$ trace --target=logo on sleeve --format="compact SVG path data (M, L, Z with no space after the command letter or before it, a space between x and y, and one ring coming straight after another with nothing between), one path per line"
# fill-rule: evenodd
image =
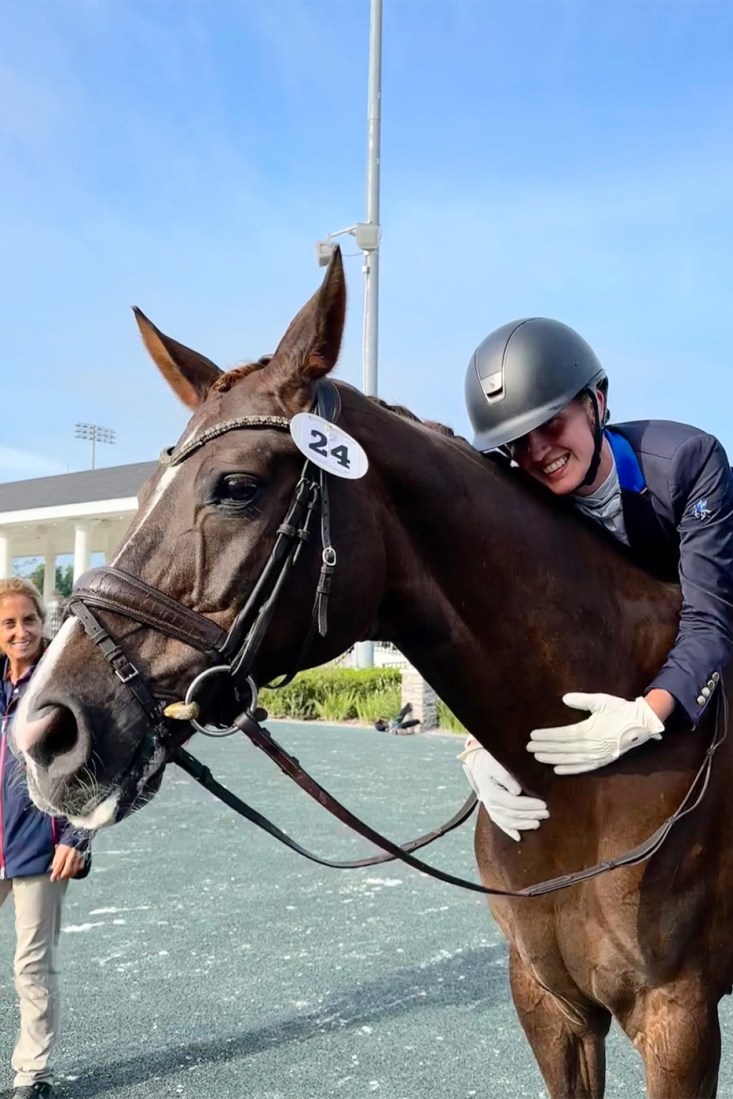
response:
M710 518L712 514L711 510L708 507L708 503L707 499L700 499L694 504L692 513L695 518L702 521Z

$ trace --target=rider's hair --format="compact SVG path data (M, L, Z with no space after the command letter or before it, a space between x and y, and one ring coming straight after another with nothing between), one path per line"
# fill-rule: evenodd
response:
M45 610L41 596L37 588L30 580L18 577L8 579L0 580L0 604L8 597L19 595L24 596L32 601L41 620L45 620Z

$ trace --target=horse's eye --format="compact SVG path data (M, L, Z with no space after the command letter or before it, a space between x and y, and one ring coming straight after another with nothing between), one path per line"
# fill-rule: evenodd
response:
M234 473L224 475L219 479L217 496L222 503L233 502L231 503L248 504L254 501L259 489L259 483L250 476L243 474Z

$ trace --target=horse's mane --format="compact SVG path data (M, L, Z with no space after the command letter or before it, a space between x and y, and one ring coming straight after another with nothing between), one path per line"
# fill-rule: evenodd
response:
M371 396L369 399L381 407L401 418L417 423L421 424L429 429L447 437L460 442L467 442L460 436L456 435L452 428L439 422L430 420L422 420L410 410L401 405L393 405L376 396Z
M604 527L574 507L570 497L551 497L542 485L518 468L513 468L508 455L501 451L492 451L485 453L478 451L464 438L455 434L451 428L438 422L422 420L410 410L400 405L391 405L377 397L369 397L374 403L403 419L420 424L448 438L477 460L484 470L505 478L514 487L531 496L542 505L548 515L556 516L563 515L570 522L589 531L594 537L608 545L612 551L644 572L665 583L677 583L674 579L651 568L649 564L642 564L627 545L615 537Z
M216 392L228 392L236 382L248 376L252 373L262 369L269 364L273 356L269 354L260 357L257 361L249 362L233 368L221 374L213 384L212 390Z
M546 490L527 475L516 469L509 470L510 461L502 452L496 451L483 454L475 449L465 438L456 434L452 428L438 421L423 420L405 406L390 403L376 396L370 396L368 400L399 418L422 426L447 439L481 464L485 469L510 475L512 483L532 495L546 506L548 502ZM564 498L552 500L554 513L564 512L581 525L589 528L622 555L633 560L626 547L597 524L580 513ZM222 374L213 384L212 389L218 392L226 392L238 381L267 366L273 355L263 355L257 360L237 366Z
M376 396L368 398L379 406L403 419L420 424L437 433L467 445L467 440L455 433L452 428L437 421L427 420L422 420L409 409L401 405L391 404ZM228 392L237 381L245 378L254 372L262 369L269 364L273 356L269 354L261 356L257 361L248 362L227 371L217 378L212 387L213 392Z

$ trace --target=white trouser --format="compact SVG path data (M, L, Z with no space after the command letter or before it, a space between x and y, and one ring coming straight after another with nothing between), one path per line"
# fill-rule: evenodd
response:
M37 1081L53 1081L49 1061L59 1033L59 1011L58 974L56 959L61 920L62 903L68 882L51 882L47 874L30 877L0 880L0 906L12 891L15 913L16 946L14 962L14 978L20 1006L20 1031L11 1062L15 1074L14 1087L28 1086Z

